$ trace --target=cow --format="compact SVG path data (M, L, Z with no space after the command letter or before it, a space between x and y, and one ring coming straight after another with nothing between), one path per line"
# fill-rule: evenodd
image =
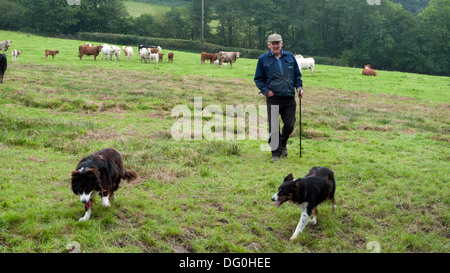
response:
M164 53L159 52L157 53L159 57L159 61L162 62L163 62Z
M110 45L104 44L103 46L102 44L101 57L103 61L104 57L105 57L106 60L108 57L108 55L111 59L113 49Z
M139 58L142 64L142 59L146 63L150 56L149 57L150 51L146 48L141 48L139 51Z
M214 63L214 64L218 65L219 64L219 60L215 60ZM228 64L226 63L221 64L225 66Z
M162 48L159 46L153 46L143 45L139 45L138 49L139 51L143 48L149 49L151 52L151 49L155 49L150 53L156 53L162 51Z
M103 58L107 59L109 57L110 60L112 60L112 56L114 55L116 61L120 59L120 55L121 51L119 47L111 45L104 44L101 49L102 59L103 61Z
M113 53L115 57L115 61L120 60L121 49L120 48L116 46L112 46L113 48Z
M0 84L4 83L3 82L3 78L7 68L7 58L5 54L0 54Z
M205 52L201 52L201 62L202 64L205 63L206 60L210 60L210 64L212 64L217 60L218 56L217 52L216 54L207 53Z
M132 47L130 45L129 47L123 46L123 48L122 48L124 52L125 58L126 60L128 57L128 60L132 60L132 58L134 54Z
M295 58L299 67L301 73L302 71L302 69L310 69L311 71L311 76L314 76L315 70L315 60L312 58L305 58L301 55L295 55Z
M169 52L168 55L168 62L173 63L173 59L174 55L173 52Z
M56 54L59 54L59 50L57 50L55 51L46 49L45 52L46 61L49 55L53 56L52 57L52 60L54 60Z
M89 43L86 43L83 45L92 47L93 45Z
M161 47L158 46L157 48L150 48L151 53L153 54L157 53L161 51Z
M11 53L12 55L12 61L18 61L18 56L20 56L22 51L19 51L14 49L14 51L13 49Z
M81 58L85 55L89 56L92 55L94 56L94 60L96 60L96 58L100 53L103 47L104 46L99 46L93 47L87 46L81 45L83 46L79 46L79 56L81 61L83 59Z
M236 63L237 58L239 58L240 54L239 52L229 52L221 51L218 53L219 67L220 69L224 63L230 63L230 67L232 67L232 65L235 61Z
M151 53L149 54L150 62L154 62L152 61L155 60L157 65L159 62L159 54L157 53Z
M10 40L6 40L8 41L0 41L0 48L2 51L2 53L7 55L8 49L10 45L13 42Z
M377 76L377 72L373 69L372 69L370 64L367 64L364 68L362 72L362 75L375 76Z

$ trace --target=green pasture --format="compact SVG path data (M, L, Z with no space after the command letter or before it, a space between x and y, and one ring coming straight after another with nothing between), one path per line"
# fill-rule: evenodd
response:
M305 96L302 100L302 133L297 125L288 144L289 156L277 162L270 162L270 153L260 150L267 140L173 140L170 128L180 119L170 114L176 105L185 105L193 109L195 97L202 97L203 106L218 105L225 113L226 105L265 106L265 100L252 82L257 60L240 58L232 68L200 63L200 54L163 48L164 62L159 64L140 63L134 44L134 60L112 61L89 57L78 58L78 46L87 42L97 45L102 43L40 37L24 33L0 31L0 40L13 40L10 49L23 50L18 62L11 62L10 51L4 84L0 86L0 252L69 252L68 247L72 242L79 243L82 252L331 252L370 252L366 245L373 241L378 242L382 252L449 252L449 238L450 78L378 70L378 77L361 76L362 69L317 65L315 77L305 70L303 76ZM78 222L85 209L70 188L70 174L82 157L106 147L117 148L124 157L125 168L137 171L140 178L130 183L124 182L110 208L102 208L98 199L89 222ZM276 209L270 199L288 173L301 178L314 166L325 166L335 171L337 208L333 215L328 202L320 206L317 226L308 225L296 241L289 241L300 217L300 208L288 203ZM55 60L45 60L44 49L60 50ZM174 52L174 63L167 63L167 52ZM298 158L300 133L302 137L302 158ZM212 118L203 116L202 124L207 125Z
M170 6L152 4L148 3L139 2L131 1L124 1L124 4L129 14L133 17L138 17L143 14L150 14L154 16L161 16L165 14L166 12L170 11Z

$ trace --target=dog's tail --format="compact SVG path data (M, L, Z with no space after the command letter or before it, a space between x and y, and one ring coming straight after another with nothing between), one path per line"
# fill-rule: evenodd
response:
M130 170L126 170L124 171L124 175L123 179L127 180L127 182L129 182L138 178L138 174L134 171Z

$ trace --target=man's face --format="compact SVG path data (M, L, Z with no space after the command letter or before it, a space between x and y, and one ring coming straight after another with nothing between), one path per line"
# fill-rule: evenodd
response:
M276 55L279 55L277 54L281 53L281 49L283 45L283 44L282 40L281 42L276 41L278 42L270 42L269 45L268 45L272 52L273 53Z

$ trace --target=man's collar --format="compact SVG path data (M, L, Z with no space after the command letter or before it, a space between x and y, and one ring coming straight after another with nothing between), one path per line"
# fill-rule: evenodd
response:
M270 57L275 55L274 54L270 49L269 52L268 56ZM284 51L282 50L281 49L281 53L280 57L284 55Z

